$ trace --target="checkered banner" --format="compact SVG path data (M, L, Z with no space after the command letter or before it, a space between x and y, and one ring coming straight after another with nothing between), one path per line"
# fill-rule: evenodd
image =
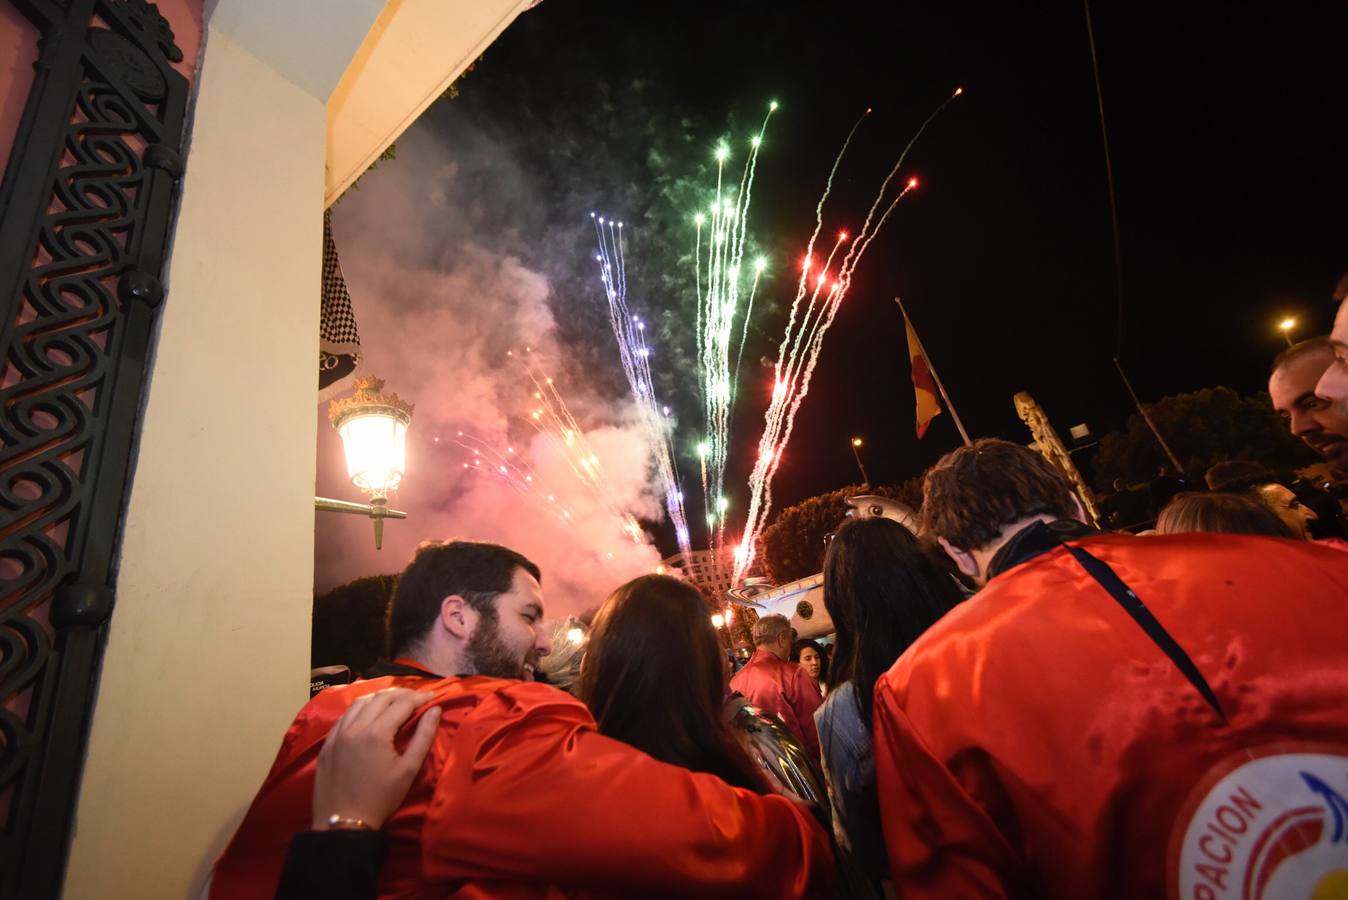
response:
M360 342L357 324L352 308L351 299L342 271L332 232L330 212L324 211L324 241L320 338L319 381L320 403L342 393L360 361Z

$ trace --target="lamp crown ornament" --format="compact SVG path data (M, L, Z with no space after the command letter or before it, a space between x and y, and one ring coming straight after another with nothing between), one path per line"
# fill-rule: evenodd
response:
M345 420L357 414L382 414L401 421L405 425L409 424L415 405L402 400L396 393L383 394L385 380L373 375L366 375L353 380L354 392L352 396L334 399L329 406L329 418L334 428L340 429Z

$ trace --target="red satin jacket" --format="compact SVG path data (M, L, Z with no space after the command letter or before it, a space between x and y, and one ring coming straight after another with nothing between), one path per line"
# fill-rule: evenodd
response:
M874 736L880 806L892 875L901 897L1181 898L1185 900L1309 896L1348 871L1348 572L1348 558L1340 551L1282 539L1186 534L1161 537L1102 536L1069 542L1111 567L1191 658L1225 717L1221 716L1181 668L1064 547L1048 551L992 579L985 589L947 615L906 652L876 686Z
M782 660L765 648L760 647L740 671L733 676L730 682L731 689L740 693L752 704L760 709L777 715L798 738L816 761L820 759L820 747L813 713L822 703L822 697L816 685L798 664Z
M825 892L832 879L832 859L826 836L807 811L781 796L761 796L728 785L716 778L662 763L629 746L598 734L588 709L572 697L545 685L483 677L447 678L383 677L325 690L305 706L289 729L271 771L216 868L209 897L215 900L273 897L291 836L309 828L315 767L324 738L356 697L394 685L432 691L444 714L434 744L403 805L385 825L391 844L380 887L380 898L541 898L618 896L805 897ZM417 716L400 732L399 743L407 741Z

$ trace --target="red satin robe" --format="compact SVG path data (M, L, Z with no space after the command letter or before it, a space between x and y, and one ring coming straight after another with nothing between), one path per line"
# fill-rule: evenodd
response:
M629 746L598 734L587 707L562 692L544 685L482 677L430 679L386 676L324 691L303 708L289 729L271 771L215 870L210 898L272 898L293 834L309 829L316 759L325 737L355 697L395 685L432 691L444 714L433 746L405 801L384 828L392 840L380 887L380 898L521 898L601 896L803 897L821 893L832 879L832 859L826 836L807 811L781 796L762 796L731 787L714 777L662 763ZM399 735L401 745L415 727L410 722Z
M752 704L762 710L777 715L801 742L816 762L820 757L820 747L814 716L823 699L818 688L808 674L797 664L782 660L770 651L760 647L742 669L733 676L730 682L731 689L740 693Z
M1348 867L1348 837L1335 833L1333 807L1348 796L1348 560L1341 551L1279 539L1188 534L1163 537L1102 536L1070 542L1105 562L1126 582L1197 665L1229 720L1225 725L1157 644L1062 547L1006 571L924 634L876 684L874 734L878 787L887 852L895 884L904 899L1032 895L1059 898L1275 898L1297 867L1313 869L1308 885Z

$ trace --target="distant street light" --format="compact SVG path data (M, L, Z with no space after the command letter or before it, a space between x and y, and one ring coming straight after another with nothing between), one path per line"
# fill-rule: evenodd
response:
M851 448L862 477L862 485L869 485L869 480L858 450L863 446L863 441L861 437L855 436L851 438Z
M1292 346L1293 342L1290 334L1297 324L1295 318L1291 317L1287 317L1282 320L1278 326L1289 346Z

